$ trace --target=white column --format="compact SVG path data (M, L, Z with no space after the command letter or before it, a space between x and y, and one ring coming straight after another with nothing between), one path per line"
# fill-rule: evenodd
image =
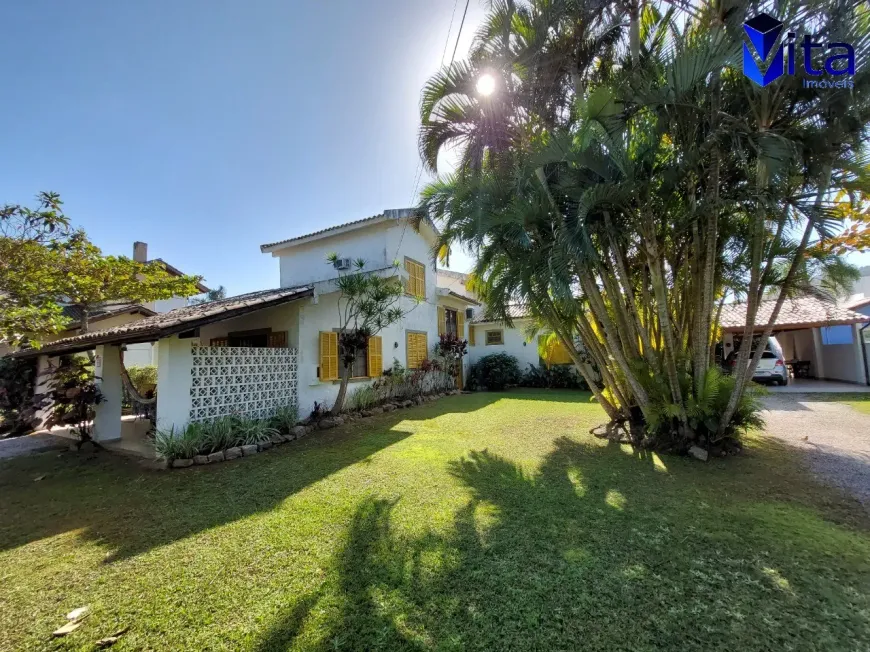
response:
M157 428L169 430L173 426L177 432L184 427L190 419L191 399L190 391L191 387L192 349L193 343L198 343L198 339L172 337L159 340L157 371L158 376L157 391Z
M102 345L96 347L94 364L95 374L95 382L102 394L102 401L95 406L95 412L93 436L94 441L109 441L121 439L122 384L120 368L120 347L112 345Z
M813 328L812 331L814 352L815 356L815 365L814 374L817 379L825 379L823 348L820 328Z
M862 385L867 385L865 374L863 355L863 351L864 345L860 328L861 324L852 324L852 334L853 350L855 358L855 382Z

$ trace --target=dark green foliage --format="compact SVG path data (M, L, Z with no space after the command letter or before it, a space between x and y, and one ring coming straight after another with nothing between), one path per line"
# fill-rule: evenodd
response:
M559 389L576 389L589 390L586 382L577 372L574 366L565 364L548 366L544 365L535 366L530 364L527 370L522 373L519 384L525 387Z
M485 389L491 391L499 391L504 389L508 386L519 384L522 376L517 359L513 356L506 353L497 353L484 356L473 365L469 374L469 389Z
M82 442L90 440L95 406L103 400L102 394L95 382L93 365L86 357L77 355L61 356L58 367L53 371L50 383L52 407L52 413L46 425L50 427L56 425L69 425L73 433L78 435Z
M25 432L33 426L35 416L34 393L36 381L36 359L25 360L8 357L0 358L0 432L11 432L16 434Z

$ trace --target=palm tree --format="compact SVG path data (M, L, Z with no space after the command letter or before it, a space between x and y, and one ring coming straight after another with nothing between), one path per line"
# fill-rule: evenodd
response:
M848 190L857 202L867 190L867 174L860 161L870 106L866 77L856 78L852 93L807 93L798 77L784 79L776 88L757 88L736 71L747 5L716 1L694 7L646 5L629 27L628 45L616 4L537 0L523 3L495 4L469 58L435 75L423 91L420 140L423 159L435 170L438 153L447 146L460 148L459 168L424 189L421 208L443 223L441 247L461 242L477 253L476 274L491 306L522 302L563 341L584 374L573 337L580 334L588 353L602 372L602 384L588 382L614 423L629 422L634 441L680 448L722 440L747 420L744 395L757 358L745 346L734 378L722 378L711 364L718 311L726 296L746 296L748 318L744 342L750 343L759 301L772 287L777 290L777 312L811 257L821 267L833 261L819 245L842 225L842 213L830 204L831 192ZM820 16L830 16L822 29L867 50L868 20L842 1L811 6L786 6L788 24L800 29ZM497 93L481 98L474 91L477 77L484 73L498 75Z

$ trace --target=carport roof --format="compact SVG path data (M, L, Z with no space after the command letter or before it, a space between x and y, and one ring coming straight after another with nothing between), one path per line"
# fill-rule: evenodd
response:
M123 325L60 339L38 349L20 350L14 357L30 357L42 354L72 353L89 350L100 344L123 344L153 341L212 323L236 317L263 309L283 304L314 295L313 286L305 286L259 291L177 309Z
M866 322L870 322L870 317L854 311L814 297L799 297L785 300L775 323L775 330L789 330L838 325L847 325ZM720 321L723 330L732 332L741 330L745 327L747 305L742 302L723 305ZM760 303L754 331L762 331L769 322L776 300L765 300Z

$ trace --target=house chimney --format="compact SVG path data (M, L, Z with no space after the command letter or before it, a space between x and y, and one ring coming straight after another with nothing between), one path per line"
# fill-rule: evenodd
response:
M143 242L135 241L133 248L133 259L134 261L143 263L147 262L147 243Z

